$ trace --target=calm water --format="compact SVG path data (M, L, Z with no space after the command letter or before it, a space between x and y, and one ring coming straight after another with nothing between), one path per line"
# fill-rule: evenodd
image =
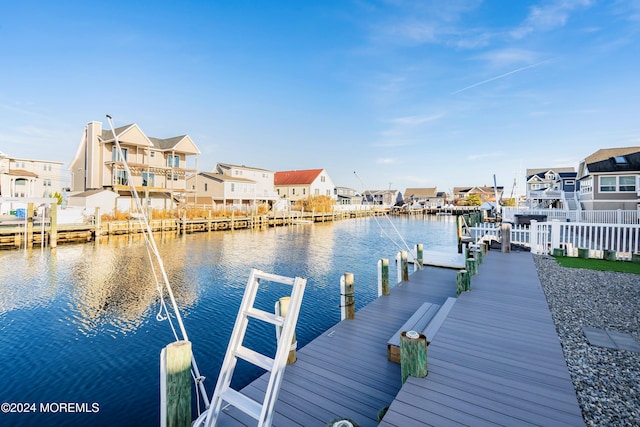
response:
M158 294L151 274L145 246L139 238L123 237L97 243L61 246L53 250L0 251L0 402L26 403L35 414L0 413L0 425L159 425L159 356L161 349L173 340L169 323L157 321ZM228 232L201 233L184 236L157 236L156 240L185 322L209 395L213 390L250 269L254 267L276 274L308 278L297 330L298 343L301 347L340 320L339 297L340 276L347 271L355 274L356 310L375 299L377 292L376 262L383 257L390 258L391 274L395 278L394 256L403 246L400 235L412 249L416 243L423 243L425 250L456 251L456 229L453 217L431 217L392 220L399 234L386 218L368 218L331 223ZM249 347L271 353L275 347L273 330L256 328L251 323ZM234 387L239 388L262 373L241 364L234 378ZM257 303L270 312L280 293L277 285L273 284L259 298ZM71 402L87 413L60 413L60 403Z

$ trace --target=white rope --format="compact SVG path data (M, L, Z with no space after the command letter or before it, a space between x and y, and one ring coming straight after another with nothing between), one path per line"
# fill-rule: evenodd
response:
M417 256L415 256L402 236L391 220L391 219L385 211L384 215L387 219L394 230L397 234L401 241L404 245L404 247L395 241L384 229L378 220L376 214L373 217L380 228L382 232L398 249L403 250L407 250L408 254L410 254L418 268L423 268L418 261ZM366 193L373 194L367 187L366 185L354 170L354 174L360 182L364 188Z
M145 231L144 236L147 247L147 251L151 251L154 255L171 303L174 314L183 340L188 340L188 336L181 317L180 312L171 287L159 251L157 247L147 215L142 209L142 205L137 191L133 183L133 178L128 164L125 157L114 128L111 116L107 115L107 119L110 125L117 151L117 156L123 164L128 181L129 181L137 212L141 214L138 220L141 226L144 226ZM160 292L160 303L164 308L165 313L175 337L179 341L178 334L171 320L171 317L164 301L164 297L162 292ZM195 387L200 389L206 408L208 408L210 403L202 381L198 381ZM193 378L204 378L200 374L196 361L192 354L191 361ZM150 255L150 260L155 280L158 288L162 288L157 277L157 274L153 265L153 259Z

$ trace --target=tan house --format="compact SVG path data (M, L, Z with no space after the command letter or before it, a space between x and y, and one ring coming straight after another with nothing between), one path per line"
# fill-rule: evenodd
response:
M62 194L63 188L66 184L63 180L63 162L18 158L12 157L0 152L0 196L13 198L20 197L38 198L43 197L49 197L56 193Z
M590 210L631 210L640 209L640 146L632 147L601 149L588 156L579 163L577 176L579 183L579 200L583 209Z
M185 201L187 196L192 191L187 188L186 180L188 176L196 173L199 150L189 136L185 135L164 139L148 137L136 123L114 129L123 154L117 152L113 131L102 129L102 123L93 121L87 124L75 156L71 163L71 194L100 189L113 191L118 195L117 208L122 211L133 210L132 187L135 188L145 205L160 209L170 209ZM130 181L125 169L126 162L132 174ZM193 161L194 166L187 165Z
M433 208L445 205L445 198L444 193L438 192L436 187L427 187L425 188L406 188L404 194L404 201L410 205L419 206L427 208Z
M282 198L292 201L302 200L312 196L328 196L333 199L337 199L337 193L336 188L328 174L324 169L309 169L311 170L288 171L276 172L274 176L274 183L277 194Z
M504 187L498 185L496 188L487 186L477 186L475 187L454 187L453 191L454 205L463 204L467 197L472 194L477 194L480 198L482 203L487 202L496 202L496 192L498 201L502 198Z

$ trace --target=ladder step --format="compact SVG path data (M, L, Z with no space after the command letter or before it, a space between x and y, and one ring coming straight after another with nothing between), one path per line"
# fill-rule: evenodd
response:
M254 400L239 392L233 389L229 388L221 394L221 398L225 401L249 415L258 421L260 418L262 409L262 405Z
M268 371L272 370L274 363L273 359L246 347L240 346L235 352L236 356L241 358L248 362L260 367Z
M283 326L285 318L262 310L252 307L244 311L246 315L266 322L271 323L277 326Z

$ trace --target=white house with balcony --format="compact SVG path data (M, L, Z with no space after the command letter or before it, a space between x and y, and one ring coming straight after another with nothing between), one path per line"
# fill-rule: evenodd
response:
M196 193L190 197L188 202L200 205L218 208L255 209L261 205L271 206L278 198L277 194L274 189L274 172L258 168L222 163L218 163L213 172L202 172L187 179L187 186Z
M56 193L62 194L64 187L68 184L64 178L65 174L63 171L63 162L12 157L0 151L0 197L20 198L34 198L49 197Z
M130 211L135 208L132 196L133 186L146 205L158 209L170 209L185 201L191 191L187 186L187 177L197 172L197 159L200 152L198 148L188 135L184 135L165 139L148 137L136 123L116 128L113 132L102 128L102 123L93 121L86 125L75 156L70 165L72 195L92 190L112 191L118 195L115 208L122 211ZM122 151L118 153L114 132ZM131 173L131 178L126 173L125 162Z
M577 200L577 173L573 167L560 167L556 168L535 168L526 170L526 194L527 204L530 209L542 209L553 208L569 210L579 210L580 206Z

